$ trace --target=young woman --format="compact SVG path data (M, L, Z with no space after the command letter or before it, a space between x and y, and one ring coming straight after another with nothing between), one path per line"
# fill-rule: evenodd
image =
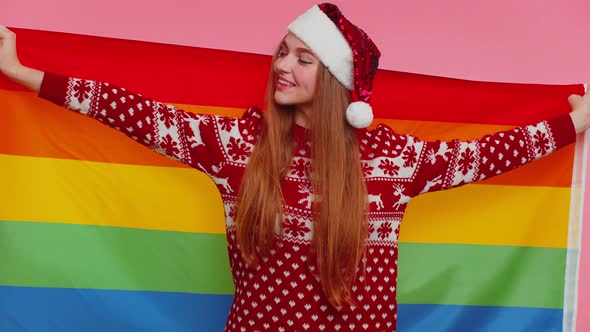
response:
M572 113L471 141L427 142L411 136L396 133L383 124L372 130L364 129L372 122L372 112L369 105L373 78L378 65L379 51L369 37L346 19L334 4L315 5L291 23L273 58L264 113L253 106L240 118L194 114L157 102L108 83L65 77L22 66L17 58L15 35L4 27L0 28L0 71L10 78L38 92L40 97L99 120L147 146L208 174L218 186L225 206L229 255L236 291L226 326L226 331L338 331L394 331L396 324L397 243L400 223L410 199L422 193L450 188L496 175L537 159L573 142L576 134L590 127L590 94L569 96Z

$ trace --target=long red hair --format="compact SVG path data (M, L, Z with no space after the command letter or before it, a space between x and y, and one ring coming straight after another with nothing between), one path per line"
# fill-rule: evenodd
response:
M309 125L311 145L311 181L315 200L312 205L314 224L312 246L312 256L317 266L323 291L332 305L354 304L351 290L361 258L364 254L368 222L368 197L360 160L359 146L355 130L346 122L345 111L350 101L350 92L320 63L318 68L316 89L312 103L312 111L309 115ZM266 96L266 108L260 135L245 171L238 197L236 222L237 226L237 240L244 260L251 266L258 263L258 257L268 255L273 245L278 214L282 233L283 216L281 184L289 170L293 155L294 107L277 105L273 100L275 76L271 67Z

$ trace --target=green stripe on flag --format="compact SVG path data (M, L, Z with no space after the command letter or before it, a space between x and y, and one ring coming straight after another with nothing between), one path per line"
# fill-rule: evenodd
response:
M225 234L186 233L84 225L70 225L53 223L7 222L0 223L0 284L16 286L164 291L217 294L232 294L234 289L228 262ZM398 300L404 304L442 304L552 308L562 308L566 249L500 246L401 243Z
M190 233L146 230L125 228L26 222L0 222L0 280L1 285L65 288L81 288L164 291L217 294L233 294L234 288L229 267L225 234Z
M566 257L566 249L529 247L444 244L400 243L398 286L398 302L405 304L439 304L489 306L502 306L552 308L563 308L563 293Z

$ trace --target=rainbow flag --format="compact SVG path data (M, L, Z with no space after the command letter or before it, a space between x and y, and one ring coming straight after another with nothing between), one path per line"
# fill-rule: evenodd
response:
M0 331L223 331L234 288L228 264L222 206L218 192L207 176L147 149L96 121L58 107L0 78L0 175L3 189L0 196ZM583 196L584 136L575 143L541 160L495 178L448 191L426 194L412 201L401 228L398 301L399 332L472 331L573 331L578 262L577 258ZM17 29L21 62L61 74L111 82L142 94L195 112L239 116L249 105L261 105L270 63L270 56L33 30ZM583 85L556 86L476 82L380 70L376 77L373 104L377 121L424 139L468 139L568 112L567 96L572 93L583 94Z

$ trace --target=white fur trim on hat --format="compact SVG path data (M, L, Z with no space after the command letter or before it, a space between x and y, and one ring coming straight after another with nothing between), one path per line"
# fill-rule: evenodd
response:
M372 108L369 104L361 101L351 103L347 108L346 113L346 118L349 124L354 127L359 129L368 127L372 123L373 119L373 115Z
M341 83L349 90L354 89L353 70L353 53L350 46L338 28L322 10L316 5L315 5L288 25L288 30L300 39L318 56L320 60L336 78Z

